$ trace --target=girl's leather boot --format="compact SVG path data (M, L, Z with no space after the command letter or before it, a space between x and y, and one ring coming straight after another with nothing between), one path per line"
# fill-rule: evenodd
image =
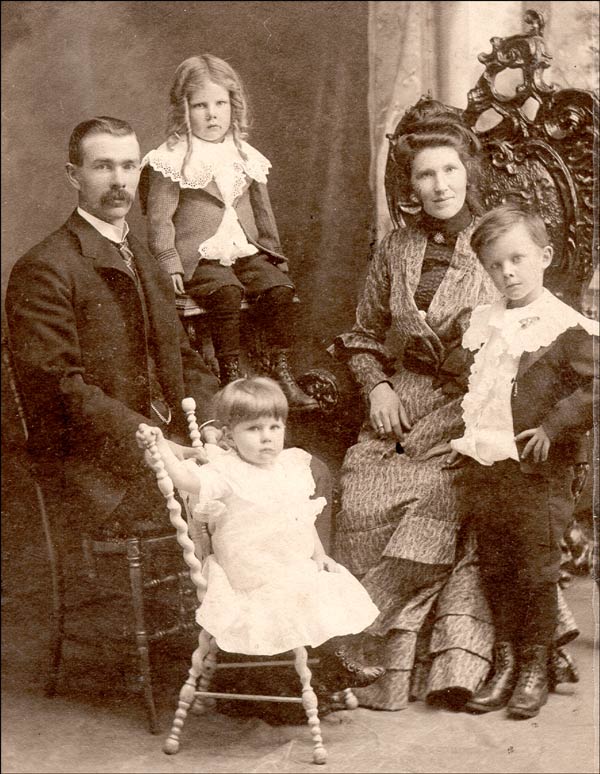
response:
M524 719L536 716L547 700L548 694L548 647L543 645L529 645L522 648L520 652L520 670L516 685L507 707L507 712L510 718Z
M511 642L496 642L494 649L494 659L492 676L481 688L476 691L471 699L466 704L466 709L475 712L481 713L499 710L507 706L517 680L517 668L514 649Z
M271 375L279 384L286 397L291 408L303 410L314 410L320 408L316 399L304 393L297 383L292 373L287 358L287 353L283 350L274 350L271 354Z

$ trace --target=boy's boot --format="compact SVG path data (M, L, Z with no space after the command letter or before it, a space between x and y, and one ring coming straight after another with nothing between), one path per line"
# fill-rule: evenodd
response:
M320 649L320 666L319 673L321 681L333 691L351 687L364 687L371 684L385 674L386 670L383 666L367 666L356 661L351 655L348 648L350 637L339 636L331 639L322 645Z
M223 387L231 382L244 377L240 370L239 361L238 356L233 356L231 357L226 357L218 359L219 365L220 385Z
M289 365L286 350L274 349L270 354L270 374L280 385L288 401L290 407L305 410L312 410L317 409L319 405L317 401L303 392L296 382Z
M511 642L496 642L494 649L494 656L492 677L480 687L466 704L466 709L472 711L481 713L499 710L506 706L513 692L517 678L517 667L514 649Z
M543 645L529 645L522 647L519 654L520 658L520 669L518 679L511 698L507 706L508 716L518 719L535 717L539 712L541 707L546 703L548 695L548 673L547 669L548 655L548 647Z

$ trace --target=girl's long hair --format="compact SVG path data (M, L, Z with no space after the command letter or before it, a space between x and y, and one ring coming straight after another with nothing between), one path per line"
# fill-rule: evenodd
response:
M204 87L211 81L227 90L231 105L231 130L234 142L241 156L246 159L246 154L242 151L241 141L247 138L248 118L248 105L244 87L238 74L226 61L210 54L204 54L186 59L177 67L170 93L170 105L167 123L167 145L170 149L184 137L187 143L187 149L182 166L182 173L185 177L185 168L192 152L192 132L189 114L189 99L193 92Z

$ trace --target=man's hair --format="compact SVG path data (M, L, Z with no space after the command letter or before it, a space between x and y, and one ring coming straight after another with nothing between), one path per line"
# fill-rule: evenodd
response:
M516 203L506 203L495 208L483 215L473 232L470 243L473 250L479 258L483 250L488 244L501 236L516 225L523 224L532 240L537 245L542 248L550 244L550 240L544 222L539 214L533 210L522 206Z
M213 400L213 410L215 418L230 428L241 422L257 419L263 417L274 417L284 422L287 420L288 410L287 400L279 385L272 379L265 377L255 377L236 380L228 384L216 394Z
M71 135L69 142L69 162L77 166L81 166L82 162L82 158L81 145L84 138L91 135L104 134L109 134L115 136L120 136L135 135L135 132L129 123L123 120L106 116L99 116L82 122L76 126Z

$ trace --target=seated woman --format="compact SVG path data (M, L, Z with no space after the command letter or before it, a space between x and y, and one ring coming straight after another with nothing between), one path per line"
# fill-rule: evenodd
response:
M394 154L402 199L410 210L423 210L407 228L394 230L385 237L371 263L352 331L338 336L333 345L336 356L346 361L368 404L368 418L359 435L358 443L348 450L341 471L341 511L336 519L336 558L358 576L381 612L368 631L373 636L362 644L363 650L377 649L378 660L388 671L377 683L355 692L363 706L392 710L404 708L411 697L445 701L460 707L485 678L492 658L493 628L480 583L474 538L467 525L460 524L453 480L458 471L444 468L441 458L419 459L424 452L445 438L461 421L460 404L469 369L460 343L473 306L496 299L496 292L468 245L480 209L476 195L479 141L448 108L433 100L422 100L402 118L396 130ZM562 600L556 638L560 645L577 636L576 626Z

